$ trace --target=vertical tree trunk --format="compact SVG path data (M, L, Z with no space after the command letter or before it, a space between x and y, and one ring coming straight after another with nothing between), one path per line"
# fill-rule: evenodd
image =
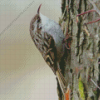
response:
M68 85L70 89L70 100L100 100L100 87L99 89L100 83L100 21L99 21L95 23L88 24L88 22L95 20L99 17L100 19L100 0L93 0L93 3L92 0L62 0L62 15L59 21L59 23L61 26L63 30L64 34L66 34L68 38L67 39L67 55L66 53L67 60L65 60L66 65L64 69L62 69L65 78L68 83ZM86 11L90 10L92 9L94 9L98 12L91 12L87 14L79 16L76 16L79 14ZM59 100L64 100L59 86L58 84ZM64 14L65 13L67 14Z

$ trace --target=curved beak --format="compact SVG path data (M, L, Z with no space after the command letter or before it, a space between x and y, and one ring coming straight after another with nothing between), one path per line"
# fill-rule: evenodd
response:
M42 4L41 3L38 9L37 12L39 15L40 9Z

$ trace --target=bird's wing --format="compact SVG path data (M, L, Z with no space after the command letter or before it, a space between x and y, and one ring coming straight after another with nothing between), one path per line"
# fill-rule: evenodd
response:
M40 30L35 31L35 34L34 31L31 30L30 32L32 39L34 42L37 48L41 53L43 57L46 62L50 67L53 71L55 74L56 72L57 64L56 63L56 59L57 61L56 57L57 55L56 48L54 40L52 36L46 32L41 32L41 30L39 31Z
M46 52L42 54L45 60L49 66L50 66L54 73L55 73L55 72L57 68L57 63L56 65L57 60L56 56L57 58L57 54L55 44L53 37L49 34L48 35L45 31L44 34L44 41L43 50Z

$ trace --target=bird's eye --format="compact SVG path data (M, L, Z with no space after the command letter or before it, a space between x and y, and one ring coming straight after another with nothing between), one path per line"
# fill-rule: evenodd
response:
M38 24L40 22L40 18L38 18L37 21Z
M37 23L41 22L39 21L41 20L37 20Z

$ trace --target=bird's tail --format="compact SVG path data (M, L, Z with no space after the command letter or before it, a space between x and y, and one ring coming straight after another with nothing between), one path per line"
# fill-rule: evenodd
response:
M56 72L56 76L60 85L61 89L63 93L63 95L66 91L67 87L67 83L59 68L58 68Z
M62 91L64 96L64 100L70 100L70 90L67 82L66 81L59 68L58 69L56 72L56 76L60 85Z

